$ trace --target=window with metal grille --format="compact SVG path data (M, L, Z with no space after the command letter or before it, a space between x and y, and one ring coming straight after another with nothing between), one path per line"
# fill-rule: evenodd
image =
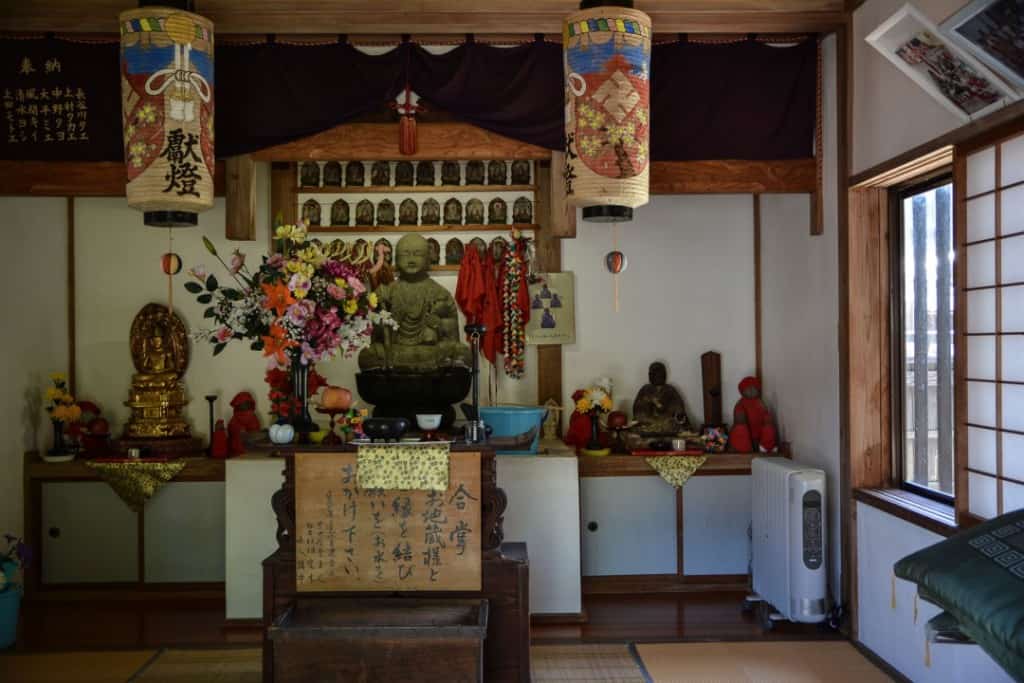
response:
M893 245L894 300L892 321L893 357L893 404L894 451L903 486L932 497L950 500L954 492L954 293L953 278L954 258L953 237L952 182L948 175L896 192L894 206L894 228L891 233Z

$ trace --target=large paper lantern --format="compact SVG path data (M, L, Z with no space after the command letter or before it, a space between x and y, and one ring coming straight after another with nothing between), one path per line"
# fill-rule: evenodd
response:
M197 224L197 213L212 207L214 200L214 64L214 35L212 22L203 17L180 9L153 6L124 11L120 16L123 128L127 177L126 193L129 205L143 211L145 224L164 227L193 226Z
M649 117L651 22L647 15L631 8L633 2L613 3L582 2L580 10L566 19L563 38L566 93L566 165L564 173L569 204L582 207L584 220L609 222L632 219L632 209L647 203L649 194Z

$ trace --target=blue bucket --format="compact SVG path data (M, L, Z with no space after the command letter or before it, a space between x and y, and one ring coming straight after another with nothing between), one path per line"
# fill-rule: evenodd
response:
M19 610L21 598L21 585L11 585L5 590L0 593L0 650L6 649L12 646L16 642Z
M537 453L538 449L542 425L547 413L547 409L540 407L495 406L491 407L480 407L480 416L486 426L491 428L490 439L496 442L497 453L501 455L532 455ZM523 435L536 427L536 433L531 443L520 448L507 448L501 445L501 440Z

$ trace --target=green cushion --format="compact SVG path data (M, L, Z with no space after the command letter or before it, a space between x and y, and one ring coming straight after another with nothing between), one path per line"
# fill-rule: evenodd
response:
M998 517L901 559L894 567L896 576L917 583L921 597L940 606L958 621L962 631L978 643L989 655L1018 680L1024 680L1024 509Z

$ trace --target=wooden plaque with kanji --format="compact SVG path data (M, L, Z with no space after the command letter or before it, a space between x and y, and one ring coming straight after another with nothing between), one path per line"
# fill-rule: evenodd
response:
M481 461L479 453L450 453L447 491L359 489L356 482L357 454L353 453L296 453L295 458L296 488L296 585L298 592L327 591L475 591L481 589Z

